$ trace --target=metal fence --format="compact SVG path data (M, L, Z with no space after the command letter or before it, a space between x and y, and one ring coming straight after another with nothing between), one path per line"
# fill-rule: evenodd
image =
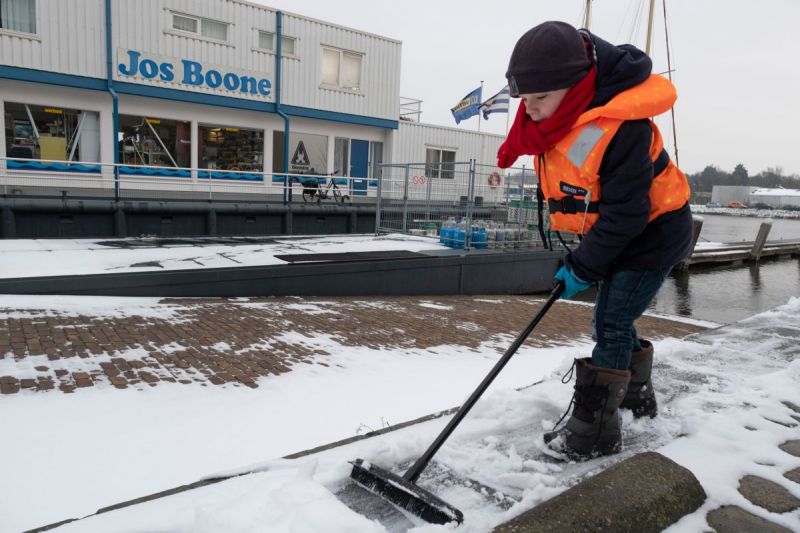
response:
M330 175L279 173L192 168L183 168L4 158L0 158L0 195L7 197L113 200L118 201L191 201L347 204L366 202L374 203L377 197L378 180Z
M400 164L383 165L378 192L376 227L377 232L396 232L437 237L444 244L456 249L513 248L530 248L542 246L536 199L536 180L533 169L524 167L502 170L496 167L477 164L474 159L467 162ZM541 229L548 239L547 216L543 214L544 225Z

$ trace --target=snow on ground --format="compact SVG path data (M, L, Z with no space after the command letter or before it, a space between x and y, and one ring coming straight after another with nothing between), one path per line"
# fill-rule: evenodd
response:
M390 251L399 249L416 252L427 250L447 249L434 238L399 234L379 235L333 235L302 237L275 237L274 243L254 244L176 244L149 248L145 247L121 248L102 243L113 242L147 242L147 239L81 239L73 240L51 239L0 240L0 254L13 253L14 261L0 262L0 279L29 277L192 269L276 265L288 263L274 256L286 254L303 254Z
M800 210L778 209L735 208L719 207L707 207L706 205L694 204L690 208L693 214L714 214L745 217L768 218L800 219Z
M67 532L167 531L184 532L381 532L385 529L345 507L333 494L347 480L350 460L359 457L387 466L412 460L425 449L447 420L439 419L293 461L276 459L283 455L460 404L497 359L495 339L476 352L457 346L441 346L429 351L346 349L323 335L311 340L328 350L327 366L301 365L290 373L262 379L259 389L168 386L139 391L98 387L74 395L22 393L0 399L5 437L0 443L0 456L6 459L0 479L0 531L16 531L90 513L99 507L182 484L219 471L258 469L258 473L68 524L56 530ZM659 418L633 421L628 412L623 419L629 451L646 444L690 469L700 481L709 497L702 509L669 528L669 533L706 532L705 512L724 504L734 504L795 531L800 530L799 514L774 515L749 503L736 490L738 478L749 473L770 479L800 498L800 489L780 475L800 465L800 459L777 450L777 444L799 436L784 401L800 404L800 362L796 350L800 298L792 298L787 305L736 324L686 339L668 339L657 342L657 382L662 408ZM580 346L539 349L524 347L435 458L448 468L513 494L510 508L491 505L475 491L459 485L437 487L439 495L465 512L466 521L457 531L482 533L567 488L564 474L574 467L527 459L526 453L538 450L541 432L551 427L568 403L572 390L559 379ZM451 527L419 524L414 533L450 532ZM515 389L546 377L540 386Z

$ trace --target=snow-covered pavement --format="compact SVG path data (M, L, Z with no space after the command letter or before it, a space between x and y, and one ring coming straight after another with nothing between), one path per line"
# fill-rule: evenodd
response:
M4 474L0 479L0 531L16 531L93 513L97 508L254 463L262 472L61 526L58 531L383 531L382 527L352 512L333 496L349 474L347 461L359 456L389 466L409 461L421 453L445 421L440 419L294 461L278 460L280 456L459 404L488 370L509 339L509 335L488 335L477 345L442 344L421 349L398 346L343 346L337 336L304 334L296 339L328 353L285 374L260 378L258 389L162 383L120 390L101 384L72 393L27 391L0 398L5 438L0 443ZM737 481L748 473L770 480L800 498L800 487L782 475L800 467L800 459L780 450L777 445L799 437L797 414L789 406L800 405L800 363L796 346L800 331L800 299L794 298L781 308L730 326L684 338L665 338L656 343L662 413L656 420L633 421L628 414L624 419L629 452L653 448L693 471L710 497L702 509L670 528L672 532L708 530L705 513L727 503L793 530L800 530L799 512L771 513L749 502L737 490ZM452 471L499 489L503 497L487 498L461 485L441 485L431 476L422 479L463 511L468 519L460 531L483 532L558 493L587 471L536 460L540 433L554 423L567 404L571 390L559 380L574 356L587 352L591 341L583 334L578 339L525 346L437 456L437 461ZM418 301L418 310L452 313L451 301ZM502 299L481 298L502 314L510 305ZM440 526L419 525L414 532L448 530ZM544 384L516 390L543 377ZM569 320L561 318L557 327L570 328ZM563 304L578 311L584 306Z

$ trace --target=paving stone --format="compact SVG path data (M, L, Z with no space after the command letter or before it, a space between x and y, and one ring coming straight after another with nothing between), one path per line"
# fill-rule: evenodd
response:
M800 406L797 405L790 401L783 401L782 403L789 408L796 412L800 414Z
M15 380L16 381L0 381L0 394L11 394L19 392L20 388L19 381Z
M752 503L777 514L791 511L800 507L800 500L787 491L784 487L776 483L760 477L751 475L748 475L741 478L738 491L747 499Z
M35 370L42 372L46 372L49 371L49 367L42 365L38 365L40 366L34 366Z
M748 512L741 508L736 506L724 506L709 512L706 518L709 525L718 533L793 533L789 529Z
M141 371L140 370L139 375L141 379L148 383L154 383L160 380L159 379L159 378L153 374L149 372L145 371Z
M35 388L37 387L37 383L35 379L25 378L20 380L20 384L21 388L27 389L30 388Z
M109 378L111 383L116 387L119 388L126 388L128 383L128 381L124 378L120 376L113 376Z
M786 441L778 447L785 452L797 457L800 457L800 439L794 440Z
M40 379L37 384L37 389L40 391L50 390L54 389L54 382L50 379Z
M796 483L800 484L800 467L785 473L784 472L784 477Z

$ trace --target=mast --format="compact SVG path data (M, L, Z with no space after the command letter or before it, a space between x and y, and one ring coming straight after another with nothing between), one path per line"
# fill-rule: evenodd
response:
M650 0L649 4L648 23L648 27L645 53L650 57L651 51L652 34L653 26L654 10L655 4L655 0Z
M589 28L591 13L591 1L593 0L586 0L585 11L585 15L584 20L583 27L587 29Z

